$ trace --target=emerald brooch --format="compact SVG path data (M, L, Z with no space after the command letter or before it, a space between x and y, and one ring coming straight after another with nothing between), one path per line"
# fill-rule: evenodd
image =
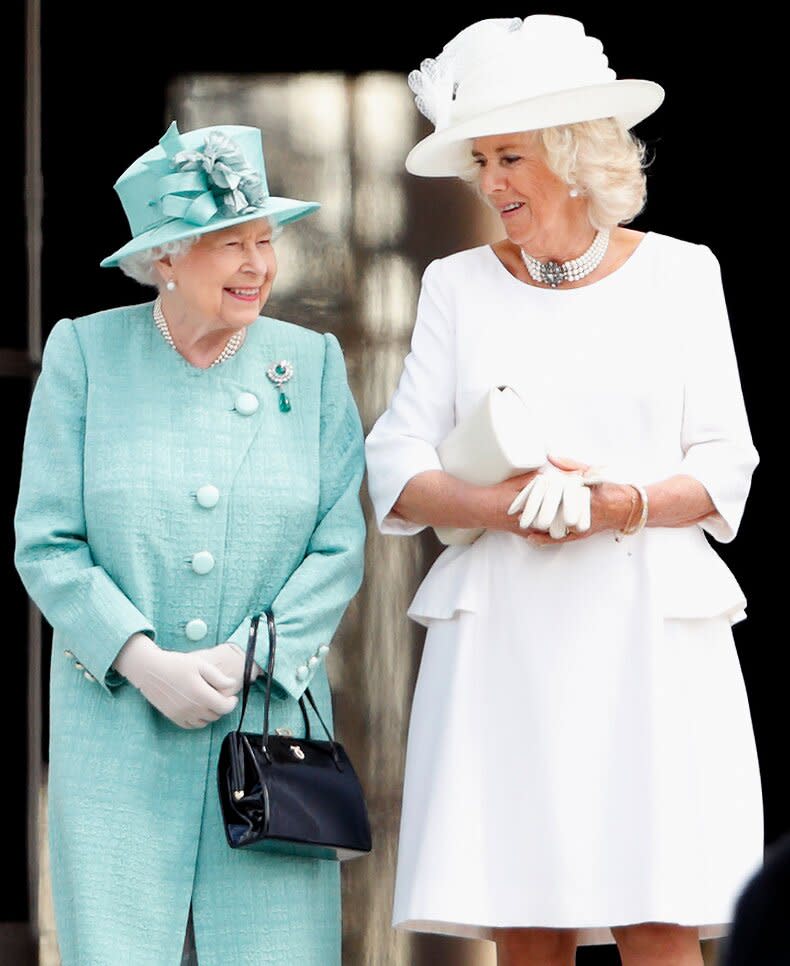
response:
M283 389L283 384L290 380L293 375L293 366L288 360L282 360L272 364L266 370L267 376L279 391L279 405L280 411L285 413L291 411L291 404L289 399Z

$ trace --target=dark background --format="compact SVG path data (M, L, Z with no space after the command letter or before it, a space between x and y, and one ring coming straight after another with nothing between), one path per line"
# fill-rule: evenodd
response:
M99 270L98 261L128 238L128 227L111 184L131 161L155 143L166 128L165 101L168 83L180 74L202 72L242 73L393 70L404 76L470 22L481 17L557 13L582 19L588 33L600 38L618 78L641 77L657 81L667 90L663 107L636 129L655 155L648 179L648 208L633 225L709 245L720 259L752 432L762 459L737 542L716 548L738 577L749 601L749 619L734 630L752 709L764 784L766 839L770 843L790 828L790 796L786 783L786 650L783 639L773 639L773 619L784 581L780 567L769 565L774 535L781 535L785 485L779 485L775 408L782 380L778 340L784 323L772 297L785 278L778 244L769 240L785 188L762 67L766 59L766 24L757 7L753 17L724 20L685 5L521 4L433 13L418 5L352 8L331 4L315 9L285 4L103 3L44 0L42 13L43 93L44 252L41 278L45 335L56 320L142 299L139 287L117 270ZM16 704L0 702L0 727L11 746L7 763L13 778L24 773L26 598L12 567L12 519L30 376L4 373L0 385L7 422L8 465L3 477L4 522L0 528L2 584L6 589L7 680L13 680ZM5 211L11 214L12 231L6 256L4 348L26 349L26 309L24 209L24 1L16 0L4 7L6 92ZM15 833L5 842L0 890L0 921L26 919L24 835ZM24 829L24 799L6 796L10 829ZM611 950L580 951L579 962L615 962ZM636 348L632 365L639 367L642 348Z

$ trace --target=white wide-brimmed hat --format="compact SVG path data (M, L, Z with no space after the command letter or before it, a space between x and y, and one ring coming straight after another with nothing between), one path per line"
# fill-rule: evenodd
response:
M450 41L436 59L428 59L409 75L409 85L415 94L417 107L435 126L435 131L417 144L408 154L405 165L411 173L430 177L457 176L470 167L469 139L491 135L520 132L608 117L617 117L628 130L655 111L664 100L664 88L650 80L616 79L599 39L585 35L583 23L573 18L551 15L533 15L523 18L488 19L472 24Z

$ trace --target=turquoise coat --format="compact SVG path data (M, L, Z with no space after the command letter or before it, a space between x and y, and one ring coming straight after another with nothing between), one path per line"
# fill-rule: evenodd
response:
M162 716L110 664L133 632L147 632L161 647L184 652L232 639L245 646L250 616L270 604L279 628L272 727L285 726L303 734L297 699L308 684L326 718L332 717L324 657L340 619L362 579L365 527L358 494L364 466L362 430L336 337L265 317L256 320L238 354L212 369L198 370L172 349L154 327L151 303L58 322L48 339L29 415L16 520L16 566L30 594L54 629L51 680L49 823L53 890L62 966L179 966L191 899L199 966L335 966L340 963L340 889L337 863L230 850L221 823L215 776L222 737L237 725L240 708L201 730L183 730ZM283 358L295 367L287 390L293 409L283 413L265 369ZM261 729L264 694L259 679L254 685L244 729ZM207 574L192 569L193 556L207 550L215 564ZM219 489L219 501L205 500L207 484ZM256 660L265 666L267 646L260 641Z

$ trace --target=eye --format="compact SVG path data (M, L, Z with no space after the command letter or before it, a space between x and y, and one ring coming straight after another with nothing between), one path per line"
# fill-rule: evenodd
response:
M241 243L237 240L233 240L235 241L227 241L226 243L226 247L230 247L239 246Z
M485 163L485 159L478 157L477 157L473 159L473 164L479 167L482 167Z
M258 242L259 245L266 245L270 244L271 240L272 239L260 239Z
M509 164L513 164L518 161L521 160L520 156L508 155L502 157L503 163Z

